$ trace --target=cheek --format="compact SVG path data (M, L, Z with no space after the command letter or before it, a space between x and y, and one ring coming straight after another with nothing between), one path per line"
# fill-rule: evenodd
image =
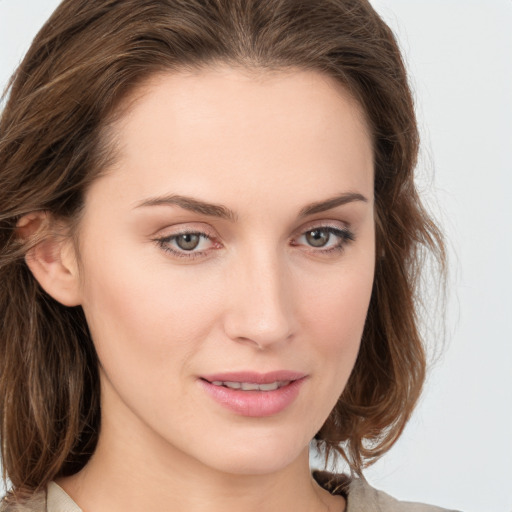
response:
M325 362L324 368L327 382L333 385L333 389L337 389L336 395L339 396L345 387L356 360L360 345L366 317L369 298L357 289L357 293L349 294L345 289L344 292L335 296L332 301L325 305L324 311L319 311L318 320L321 325L321 332L316 332L317 348Z
M370 250L366 252L359 251L355 252L335 266L330 270L323 270L317 274L303 273L303 278L299 284L300 288L300 295L303 299L302 308L312 325L316 325L332 334L337 332L343 337L358 338L362 333L372 291L374 275L374 252Z
M301 328L302 336L297 339L298 351L313 362L311 395L304 405L303 415L311 420L311 428L309 432L313 435L320 429L338 401L347 383L357 358L371 294L374 273L373 256L370 251L369 258L343 262L327 274L323 272L316 275L303 274L300 290Z
M215 315L213 302L205 294L203 283L191 275L171 271L170 265L164 264L158 267L150 263L143 253L127 258L125 251L115 251L110 248L116 245L111 243L109 247L110 252L102 255L101 264L92 258L86 261L91 262L85 270L86 277L83 289L83 307L99 358L106 372L115 374L140 372L140 378L147 380L157 376L169 380L169 364L178 372L208 333Z
M316 280L310 282L304 287L302 311L303 315L303 329L310 333L314 349L320 354L320 358L324 361L325 382L337 389L340 395L344 387L355 363L359 349L365 323L373 285L374 271L373 254L370 250L368 257L362 257L353 263L349 263L321 281Z

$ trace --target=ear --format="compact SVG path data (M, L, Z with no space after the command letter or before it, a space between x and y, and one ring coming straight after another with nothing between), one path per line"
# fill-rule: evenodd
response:
M35 240L34 245L26 252L25 261L35 278L46 292L56 300L66 306L78 306L81 302L78 269L75 251L71 238L64 234L61 223L60 228L47 212L42 211L28 214L22 217L17 224L17 235L29 242L31 238Z

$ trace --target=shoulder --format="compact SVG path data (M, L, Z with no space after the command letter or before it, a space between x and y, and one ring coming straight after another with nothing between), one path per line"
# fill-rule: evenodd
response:
M26 497L15 499L9 496L4 497L0 504L0 512L46 512L46 491L40 491Z
M66 492L58 485L54 482L50 482L45 490L37 492L25 498L14 500L7 497L0 503L0 512L81 512L81 510Z
M347 512L443 512L450 512L445 509L435 506L418 503L399 501L386 493L375 489L365 482L359 479L353 479L349 486L347 501L348 505Z
M347 501L347 507L346 512L457 512L430 505L418 503L400 501L394 498L382 491L377 490L361 479L355 478L351 479L345 475L335 475L325 472L315 472L314 476L318 483L334 494L340 494L344 495Z

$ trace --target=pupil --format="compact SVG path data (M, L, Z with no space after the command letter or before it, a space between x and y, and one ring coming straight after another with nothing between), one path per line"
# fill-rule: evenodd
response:
M199 245L200 239L200 235L196 234L184 234L179 236L176 240L177 245L183 250L190 251L194 249Z
M330 235L328 232L320 230L314 230L306 233L306 238L308 242L311 246L317 247L321 247L326 245L329 240Z

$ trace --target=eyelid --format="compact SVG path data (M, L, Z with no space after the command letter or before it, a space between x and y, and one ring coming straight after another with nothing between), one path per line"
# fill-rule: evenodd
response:
M216 232L208 223L195 221L187 222L186 220L173 223L166 224L165 227L159 227L151 236L154 238L162 238L185 233L203 233L209 236L216 236Z
M325 219L321 218L319 219L310 221L302 225L297 231L303 233L309 231L313 229L326 228L331 227L337 229L346 229L350 230L351 226L348 222L340 220L332 219Z
M345 222L333 220L324 220L320 219L318 220L309 222L297 229L296 234L291 238L296 238L301 236L309 232L316 230L331 230L345 233L353 235L352 231L349 224Z

